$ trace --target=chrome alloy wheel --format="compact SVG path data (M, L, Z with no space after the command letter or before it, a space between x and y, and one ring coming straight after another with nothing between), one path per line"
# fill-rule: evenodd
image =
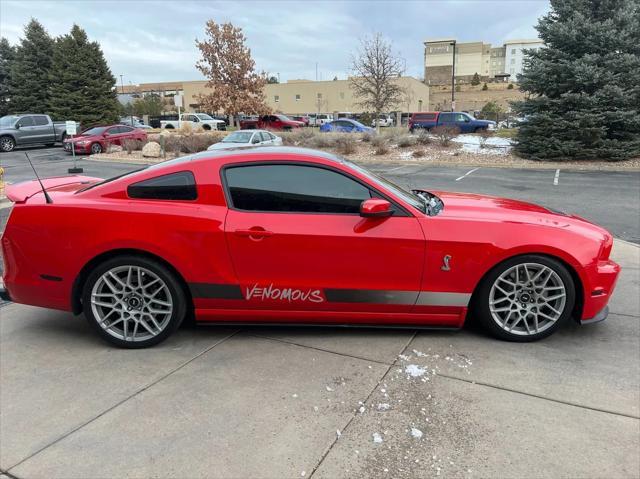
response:
M541 333L552 326L563 314L566 303L566 292L564 283L558 274L550 267L537 263L520 263L506 270L496 279L491 288L489 296L489 308L493 319L501 328L510 333L523 336Z
M95 283L91 292L91 306L93 314L99 324L107 333L116 338L126 341L138 342L147 340L160 334L169 324L173 311L173 299L167 284L157 275L145 267L124 265L115 267L102 274Z

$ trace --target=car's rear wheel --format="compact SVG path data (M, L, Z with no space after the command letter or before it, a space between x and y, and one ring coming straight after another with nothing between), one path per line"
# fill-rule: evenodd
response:
M157 261L138 256L121 256L106 261L92 271L86 281L83 293L83 306L85 315L90 323L104 339L117 346L127 348L144 348L161 342L174 332L183 320L186 312L186 301L184 292L173 273Z
M91 154L98 154L102 152L102 145L101 147L100 143L93 143L90 148Z
M0 150L4 152L10 152L14 150L15 146L15 141L12 137L8 136L5 136L0 138Z
M475 297L474 310L478 315L480 321L487 331L498 338L511 341L526 342L541 339L553 333L570 317L575 303L575 286L571 275L563 264L550 257L535 255L526 255L513 258L504 262L492 270L483 281Z

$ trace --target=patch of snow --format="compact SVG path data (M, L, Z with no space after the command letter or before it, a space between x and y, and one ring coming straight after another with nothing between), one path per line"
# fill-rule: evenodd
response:
M340 438L341 436L341 432L340 430L336 430L337 437Z
M306 471L302 471L301 473L301 477L304 477L306 475Z
M380 411L389 410L390 408L390 404L386 403L380 403L377 405L377 409Z
M497 137L488 138L485 143L485 148L481 148L481 137L477 135L466 134L464 135L459 135L451 140L462 145L462 150L473 153L486 154L508 154L510 151L513 143L508 139Z
M418 439L422 438L423 434L424 433L420 430L414 427L412 427L411 430L411 436L417 439Z
M359 411L362 415L365 411L365 408L366 407L362 406L359 409Z
M334 391L333 390L331 387L327 386L326 385L326 390L330 392Z
M293 394L292 396L293 398L297 398L299 396L297 394Z
M427 371L426 369L418 365L414 364L409 364L405 369L405 373L411 376L412 377L420 377L424 375Z
M383 441L383 439L379 432L374 432L372 435L374 444L375 443L382 443Z

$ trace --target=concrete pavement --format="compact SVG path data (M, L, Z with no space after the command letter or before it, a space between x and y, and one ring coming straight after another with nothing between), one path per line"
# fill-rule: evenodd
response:
M637 477L640 473L640 247L616 240L612 256L624 266L607 322L583 327L571 324L547 340L530 344L513 344L493 340L472 329L455 332L348 330L333 328L185 328L157 348L139 351L116 350L101 342L84 321L63 313L17 305L0 307L0 469L18 478L155 477L315 477L320 478L481 477Z

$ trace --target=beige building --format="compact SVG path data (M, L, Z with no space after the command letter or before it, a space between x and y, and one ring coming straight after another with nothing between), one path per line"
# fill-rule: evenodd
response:
M516 74L521 73L524 58L523 49L528 48L541 48L544 44L539 40L515 40L507 41L502 47L492 47L489 43L479 42L457 42L452 38L425 40L424 60L425 82L430 85L441 85L451 83L454 42L455 44L455 81L465 83L470 81L477 72L483 81L509 78L510 81L517 81Z
M273 111L289 114L322 113L340 112L363 113L363 108L358 105L347 80L321 81L299 80L291 80L285 83L265 85L266 102ZM206 88L206 81L183 81L185 82L153 83L124 86L123 92L118 88L118 94L130 96L143 96L149 94L158 94L163 97L182 93L184 97L184 104L186 112L194 112L199 111L198 95L211 92ZM395 81L407 92L399 103L390 110L408 112L421 111L429 106L429 87L422 82L412 77L400 77Z

